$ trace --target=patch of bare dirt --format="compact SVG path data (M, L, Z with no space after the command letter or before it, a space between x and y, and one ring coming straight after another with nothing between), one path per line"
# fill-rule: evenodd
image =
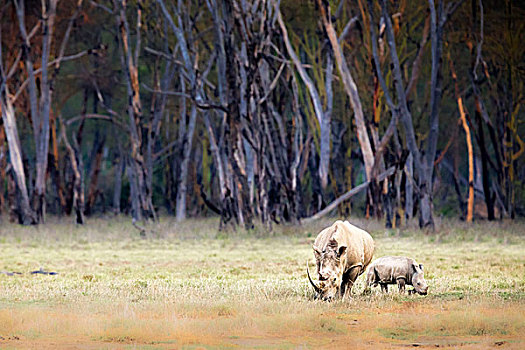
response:
M472 337L424 337L412 342L403 342L405 343L393 344L397 347L406 348L414 348L427 349L431 348L450 349L490 349L494 348L509 349L523 349L525 346L522 339L510 337L505 340L496 340L499 338L493 337L485 337L481 339Z
M122 348L122 343L110 343L90 340L88 339L79 339L75 337L70 337L68 338L62 337L47 339L40 339L36 340L24 339L15 335L14 337L0 337L0 348L31 349L40 349L44 350L59 349L77 349L85 350L108 349L115 349Z

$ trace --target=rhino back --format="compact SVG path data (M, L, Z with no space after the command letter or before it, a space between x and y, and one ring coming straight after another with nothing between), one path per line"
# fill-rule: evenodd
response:
M342 231L347 247L347 263L349 267L356 264L361 263L363 266L362 271L364 271L372 259L375 247L373 239L369 233L351 224L347 221L344 221Z
M373 239L369 233L365 231L362 237L363 238L364 250L364 256L363 269L364 269L369 265L372 260L375 250L375 244Z

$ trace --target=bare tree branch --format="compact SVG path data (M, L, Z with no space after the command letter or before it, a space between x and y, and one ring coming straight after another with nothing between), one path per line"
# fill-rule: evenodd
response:
M358 193L366 189L370 185L371 181L367 181L350 190L339 197L327 206L322 210L315 214L307 218L301 219L301 223L307 224L319 219L329 214L332 210L336 209L338 205L347 200ZM384 172L378 175L375 181L383 181L387 177L393 175L397 167L393 166Z

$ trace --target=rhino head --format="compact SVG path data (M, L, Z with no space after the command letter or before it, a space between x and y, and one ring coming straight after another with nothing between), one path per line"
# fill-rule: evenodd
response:
M344 271L346 252L347 246L339 246L336 240L332 239L323 251L319 247L313 246L314 254L316 259L318 275L319 280L319 284L314 283L309 273L308 264L307 265L307 271L309 279L316 293L316 298L324 300L330 300L336 297L340 290L340 288Z
M422 295L426 295L428 291L428 286L426 281L424 277L423 265L421 264L413 264L412 266L413 270L412 279L411 281L415 291L418 293Z

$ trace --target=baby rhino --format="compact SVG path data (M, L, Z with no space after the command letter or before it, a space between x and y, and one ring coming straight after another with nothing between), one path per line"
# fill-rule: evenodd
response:
M388 292L388 284L397 284L400 292L404 292L406 284L414 286L414 290L410 290L409 294L417 292L422 295L426 295L428 290L427 284L424 278L423 265L421 264L418 265L414 259L406 257L392 256L386 256L375 260L370 266L367 277L367 287L380 285L382 291Z

